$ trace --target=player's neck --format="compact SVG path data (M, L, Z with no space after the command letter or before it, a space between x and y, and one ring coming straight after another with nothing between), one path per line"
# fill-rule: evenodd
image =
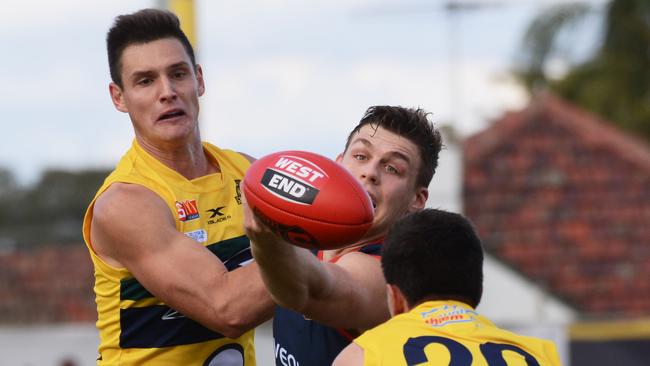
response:
M339 257L343 255L348 253L357 251L364 246L370 244L378 243L383 241L383 235L381 236L374 236L370 238L364 238L354 244L345 247L340 249L331 250L323 251L323 260L328 261L338 256Z
M165 165L190 180L220 171L219 167L217 162L207 157L199 138L190 142L176 145L174 144L167 144L160 146L149 144L144 141L138 141L144 150Z

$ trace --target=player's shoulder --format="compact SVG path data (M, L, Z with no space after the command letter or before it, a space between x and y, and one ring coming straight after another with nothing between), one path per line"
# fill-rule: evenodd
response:
M223 148L215 145L207 141L202 141L202 145L207 152L212 155L216 157L220 156L225 157L229 159L234 159L236 160L243 159L250 163L254 162L256 159L248 154L240 151L236 151L228 148Z
M107 187L96 199L93 208L94 218L100 220L104 219L111 220L132 216L128 213L133 213L138 214L144 212L150 213L157 208L166 208L164 202L158 195L148 188L142 185L136 184L116 182Z
M331 263L357 278L364 278L368 281L372 281L372 283L377 283L376 279L381 279L382 287L384 282L382 273L381 272L381 263L376 256L367 254L359 251L353 251L342 255L335 261Z
M133 200L150 198L149 195L158 196L152 190L143 185L124 182L114 182L103 191L97 198L98 201L109 202L119 202L125 199Z
M381 257L381 250L382 242L377 242L373 243L356 246L351 247L344 249L338 253L330 255L330 260L328 261L335 263L351 261L360 261L364 262L369 260L377 262Z
M251 163L255 162L257 159L254 157L248 154L241 152L236 152L242 156Z

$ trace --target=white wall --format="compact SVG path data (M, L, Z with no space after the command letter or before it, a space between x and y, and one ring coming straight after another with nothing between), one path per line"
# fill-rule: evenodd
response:
M438 167L428 188L429 192L429 197L427 203L427 207L432 208L442 209L453 212L462 212L462 171L461 148L453 138L445 134L443 137L444 148L439 155Z
M69 358L78 366L91 366L96 364L97 352L97 347L99 340L98 334L94 324L65 324L67 325L49 326L17 327L0 327L0 365L25 366L59 366L65 358Z
M98 332L93 324L64 324L66 325L22 327L0 327L0 366L60 366L65 359L73 361L75 366L96 366L97 348L99 341ZM258 366L274 366L271 322L267 322L258 328L256 335L256 342Z
M503 326L515 326L523 324L541 324L564 325L574 320L577 315L573 309L559 300L551 296L541 288L486 254L484 265L484 294L483 299L478 309L483 314Z

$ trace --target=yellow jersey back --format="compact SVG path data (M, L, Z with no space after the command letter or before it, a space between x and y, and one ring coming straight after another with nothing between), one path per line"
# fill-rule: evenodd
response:
M559 357L553 343L547 340L519 335L497 327L466 304L454 301L430 301L421 304L410 311L396 316L384 323L364 333L353 341L364 350L364 365L409 366L422 365L483 366L512 366L516 365L541 366L560 366Z

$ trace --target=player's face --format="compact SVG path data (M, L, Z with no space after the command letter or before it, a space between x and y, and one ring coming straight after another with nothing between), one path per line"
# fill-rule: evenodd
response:
M368 239L376 238L384 235L397 219L406 214L423 208L428 196L427 187L416 187L416 180L421 161L418 147L408 139L393 133L383 128L369 124L362 127L352 139L346 151L336 159L345 167L359 180L369 193L375 207L375 215L372 227L366 235Z
M204 83L200 67L195 68L180 41L174 38L166 38L146 43L131 45L125 48L121 57L122 88L111 82L110 87L111 96L116 109L128 113L134 125L136 136L142 144L155 147L175 146L186 143L190 139L199 137L198 130L199 97L204 93Z

